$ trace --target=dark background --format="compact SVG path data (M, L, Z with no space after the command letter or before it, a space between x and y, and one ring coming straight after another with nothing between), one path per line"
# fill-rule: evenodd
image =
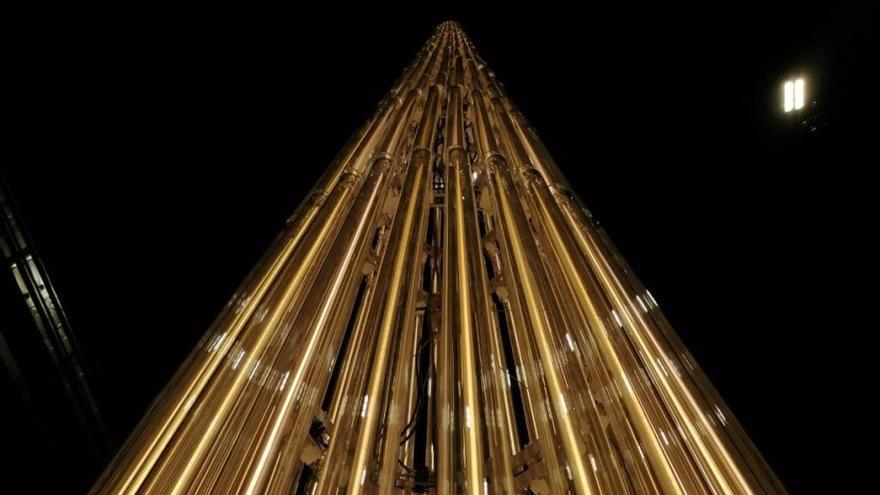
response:
M867 243L875 228L876 152L876 83L870 76L877 59L874 12L858 2L834 2L820 10L803 3L775 7L580 7L579 11L530 12L512 4L491 14L466 10L423 16L399 8L362 13L338 6L335 15L318 15L311 10L169 10L101 9L34 13L4 19L5 67L13 74L11 156L2 165L94 372L91 378L115 445L119 445L350 134L366 118L439 21L457 19L539 133L586 204L601 221L788 488L797 493L856 491L862 475L875 398L871 357L877 291L867 273L875 255ZM17 419L3 422L4 478L40 490L84 492L101 470L74 433L55 434L65 419L63 410L25 411L6 393L3 408ZM810 109L796 116L781 113L781 81L798 73L806 76ZM0 319L20 310L21 301L4 285ZM29 475L35 465L49 476Z

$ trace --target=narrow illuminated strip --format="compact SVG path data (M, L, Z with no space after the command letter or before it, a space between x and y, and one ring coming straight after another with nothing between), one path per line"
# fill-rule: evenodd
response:
M798 110L803 108L805 103L805 84L803 79L799 78L794 83L794 109Z
M784 83L783 91L784 95L784 112L790 112L794 109L795 105L794 100L795 102L794 92L795 94L795 86L794 82L788 81Z

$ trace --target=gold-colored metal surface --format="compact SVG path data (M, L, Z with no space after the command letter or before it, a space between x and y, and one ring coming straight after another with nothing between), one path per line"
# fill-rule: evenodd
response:
M94 488L92 493L306 493L311 494L410 493L741 494L786 493L773 473L604 232L582 206L533 129L514 106L457 23L442 23L367 123L357 132L155 403Z

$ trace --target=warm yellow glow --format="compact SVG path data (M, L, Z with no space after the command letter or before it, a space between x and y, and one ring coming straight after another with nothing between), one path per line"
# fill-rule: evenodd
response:
M569 190L548 152L483 63L458 25L444 22L367 124L352 140L221 315L91 493L204 494L211 493L349 495L405 493L570 493L574 494L661 493L785 494L784 490L661 314L654 296L632 275L622 257ZM805 107L804 79L792 78L783 84L785 113Z

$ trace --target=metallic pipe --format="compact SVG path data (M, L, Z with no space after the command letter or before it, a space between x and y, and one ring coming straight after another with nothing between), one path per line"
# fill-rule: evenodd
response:
M458 25L449 21L440 25L377 107L376 112L350 140L154 404L94 488L92 493L396 493L606 493L786 493L782 486L613 244L580 202L545 147Z
M291 328L290 322L302 306L307 291L300 290L301 283L308 283L308 271L314 272L329 250L328 240L334 231L338 232L341 226L337 223L324 220L318 234L323 241L312 244L304 259L295 265L297 269L280 297L281 303L274 306L267 316L259 321L256 333L246 334L240 343L240 349L229 365L217 379L200 406L213 412L212 416L196 415L203 421L190 423L173 448L180 453L178 463L173 456L165 456L166 464L154 471L151 485L163 491L170 490L175 493L185 489L215 438L229 422L227 417L249 400L247 395L240 395L252 376L254 367L264 360L272 360L271 354L267 356L266 352L285 340ZM341 216L351 204L348 199L353 194L351 186L356 183L359 172L351 171L352 182L340 183L341 191L336 195L338 208L324 210L328 219ZM169 487L164 484L162 475L166 470L173 475L174 483ZM301 371L295 375L291 388L298 386L303 375ZM370 197L368 192L361 197Z
M602 320L595 299L591 298L585 284L591 278L584 271L578 272L574 258L573 240L567 237L568 232L561 224L560 215L547 209L555 205L539 172L528 168L524 174L529 199L534 207L533 215L539 215L543 218L539 223L545 232L544 241L557 255L560 266L557 274L561 280L569 280L574 286L571 292L576 303L580 304L602 360L611 370L628 410L638 432L665 493L681 493L682 488L675 470L668 460L669 453L663 447L660 432L653 429L648 413L636 395L631 392L632 370L625 367L609 333L612 329ZM502 129L510 136L512 128L509 118L496 99L495 106ZM514 139L507 140L516 143L512 148L522 163L526 163L527 158L524 148ZM702 488L701 484L695 480L693 488ZM683 463L682 470L688 466Z
M448 334L442 338L455 341L457 352L457 378L456 388L460 389L461 401L459 428L463 450L462 458L466 493L478 495L483 491L484 477L483 415L480 400L479 370L475 345L476 320L473 304L471 275L475 267L465 239L474 236L475 218L469 218L473 213L473 193L470 187L470 174L467 155L464 149L461 85L457 84L451 88L447 114L446 203L445 207L447 216L443 257L446 263L443 281L443 305L445 309L442 333ZM453 365L450 360L445 365Z
M406 312L401 316L398 348L394 356L395 372L392 377L393 383L386 412L385 437L383 441L379 482L381 493L390 493L395 483L401 448L400 433L404 423L405 401L410 389L409 385L414 374L412 350L416 338L418 318L415 317L415 310L419 273L417 268L422 266L419 250L424 251L424 246L417 241L426 227L426 217L421 211L427 209L427 187L423 185L414 195L424 196L417 202L419 225L412 232L410 279L404 305ZM438 117L440 101L440 88L434 85L428 95L418 132L410 159L411 166L427 177L427 166L432 157L432 148L436 138L436 125Z
M416 149L403 187L408 194L400 215L396 216L385 258L390 262L391 286L382 307L379 332L375 346L375 361L369 380L362 413L363 418L355 448L355 457L350 470L347 487L348 494L358 494L363 492L367 474L367 466L373 447L383 394L382 386L384 382L394 331L403 313L401 305L406 295L405 289L409 292L416 282L417 270L407 268L407 259L419 257L421 226L426 217L421 213L427 209L427 167L430 155L426 149Z
M539 285L547 285L545 273L533 263L539 259L539 252L529 231L522 208L515 196L515 189L505 157L489 147L486 159L496 197L498 211L504 222L509 237L513 260L521 277L522 291L529 309L528 314L550 394L550 401L559 429L558 433L565 453L575 489L579 494L592 494L594 490L576 430L568 411L567 394L562 378L554 365L555 360L553 348L550 341L551 323L538 291ZM487 115L483 98L479 92L475 92L474 103L481 117ZM487 135L489 131L484 118L476 120L482 128L479 132Z
M347 471L350 464L345 458L351 433L357 431L355 423L365 416L366 397L370 397L369 393L361 392L366 375L362 373L345 382L349 387L342 404L338 401L334 401L333 409L339 417L334 435L338 441L332 439L321 466L320 478L317 487L317 493L335 493L339 486L338 478L343 471ZM414 166L425 168L431 156L425 154L432 144L440 93L439 88L432 87L428 95L415 143L419 146L411 155L410 176ZM363 311L368 315L365 319L371 330L371 336L379 332L378 324L384 303L382 298L390 289L392 282L391 271L383 270L375 292L379 297L368 299L369 308ZM381 260L389 259L388 251L396 249L400 240L399 227L391 229ZM375 355L364 355L364 363L373 362ZM371 339L369 348L375 345L375 340ZM398 222L402 216L395 216L395 221ZM385 262L381 261L379 266L385 266ZM404 190L408 189L405 184Z
M158 459L162 456L167 445L195 404L211 378L231 350L233 344L277 280L283 269L288 269L290 257L303 239L316 216L334 208L325 204L329 191L336 190L343 178L343 190L351 186L351 177L344 175L361 159L370 143L379 137L393 106L383 105L361 133L350 141L350 146L339 155L335 164L328 169L315 191L297 210L288 222L287 227L263 259L267 261L260 270L252 273L215 322L166 389L152 406L149 413L131 436L112 464L116 469L107 469L92 491L123 492L136 490ZM308 266L299 261L295 266Z
M291 369L290 384L286 389L284 395L276 400L278 411L268 431L268 436L259 449L259 456L244 485L246 493L259 493L272 466L283 458L275 459L283 438L298 439L297 432L305 431L312 420L307 407L305 412L292 417L296 397L304 392L300 387L309 385L305 378L313 359L322 351L326 352L335 348L333 344L341 338L339 328L327 326L326 330L320 318L329 318L335 302L333 298L321 297L320 293L311 292L318 295L314 303L321 308L317 313L319 320L314 324L303 326L311 330L304 343L289 342L280 359L281 369ZM370 177L369 202L364 204L361 216L357 217L357 229L343 229L354 236L347 247L347 259L351 259L353 253L352 248L360 237L364 240L365 226L371 225L366 212L374 212L379 203L377 197L385 188L385 179L391 164L391 152L395 150L409 120L408 114L414 102L415 93L411 91L401 109L401 115L392 133L388 134L382 147L374 161ZM334 263L327 266L335 272L334 281L341 280L346 273L346 266ZM320 344L328 335L334 337L323 349ZM297 448L286 450L287 455L296 454ZM285 425L290 417L294 420L293 425ZM325 381L318 378L317 383Z

